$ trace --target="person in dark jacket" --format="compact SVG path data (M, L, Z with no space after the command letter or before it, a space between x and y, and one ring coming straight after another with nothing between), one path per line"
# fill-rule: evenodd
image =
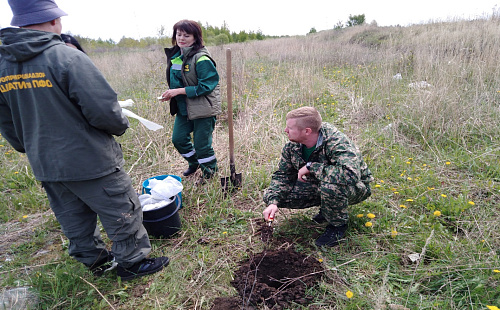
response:
M352 141L335 127L327 123L322 123L321 114L313 107L302 107L291 111L287 114L285 131L290 141L283 148L277 171L273 174L269 188L265 192L263 199L268 206L263 212L264 218L268 220L273 219L279 208L301 209L320 205L320 212L312 219L319 223L327 222L326 231L314 242L318 246L336 246L343 237L347 228L348 214L348 205L360 203L371 195L370 182L374 179L367 165L363 160L359 151Z
M172 48L165 48L167 59L166 79L170 89L162 93L162 101L170 100L170 115L176 115L172 137L172 141L175 147L188 163L188 167L183 173L184 177L191 175L201 168L203 174L198 183L204 183L204 179L212 178L217 171L217 160L212 145L212 134L215 127L216 115L221 114L221 105L219 81L219 76L216 69L216 64L203 44L201 27L195 21L181 20L173 26ZM193 136L193 143L191 139L191 132Z
M150 240L142 223L142 209L130 178L123 169L124 161L120 146L112 135L121 136L130 125L119 105L116 94L99 71L85 54L64 44L60 36L62 29L60 17L66 15L53 0L8 0L14 15L11 24L21 28L3 28L0 34L0 133L17 151L26 153L34 174L47 193L51 208L69 241L69 254L97 274L101 274L113 258L118 264L117 273L124 281L159 271L170 262L167 257L146 258L151 250ZM111 253L106 248L97 225L98 216L112 243Z
M81 46L77 39L72 36L68 34L61 34L62 41L63 40L66 44L66 45L77 49L84 53L86 53L85 52Z

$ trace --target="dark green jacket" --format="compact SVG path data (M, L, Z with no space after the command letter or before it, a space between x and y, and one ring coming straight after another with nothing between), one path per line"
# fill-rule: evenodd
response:
M310 182L320 184L324 182L332 184L345 185L354 185L358 182L363 182L367 184L373 180L372 174L363 160L360 152L354 144L349 138L335 127L327 123L323 123L320 132L317 143L316 148L310 156L308 161L312 162L310 169ZM294 186L297 181L298 170L303 167L306 163L302 156L302 144L294 142L288 142L283 148L279 164L278 169L272 176L271 183L264 195L264 201L268 204L278 204L285 199Z
M198 60L203 56L207 56L212 62L215 70L216 63L211 57L207 49L204 47L194 52L191 47L183 49L183 62L181 71L183 83L186 90L186 95L185 100L187 107L187 116L190 120L215 116L221 113L221 103L220 94L219 77L216 71L211 80L204 80L203 72L197 69ZM176 46L172 48L165 48L165 52L167 57L167 66L166 73L167 83L171 86L170 74L172 63L171 61L174 56L179 53L180 47ZM177 102L177 97L170 99L170 111L171 115L175 115L178 111Z
M19 152L26 152L36 178L41 181L76 181L93 179L110 174L123 165L124 161L120 146L111 135L122 135L129 126L127 118L122 114L116 94L99 71L85 54L64 44L60 36L54 33L20 28L5 28L0 31L0 39L3 45L0 46L0 131L4 138Z

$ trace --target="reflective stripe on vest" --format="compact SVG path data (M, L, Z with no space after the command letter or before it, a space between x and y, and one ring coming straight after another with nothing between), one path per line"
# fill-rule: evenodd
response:
M179 57L172 59L172 64L171 69L174 70L180 71L182 68L182 63L183 61L180 56Z
M210 58L209 58L205 55L204 55L198 59L196 63L202 62L200 61L210 60Z

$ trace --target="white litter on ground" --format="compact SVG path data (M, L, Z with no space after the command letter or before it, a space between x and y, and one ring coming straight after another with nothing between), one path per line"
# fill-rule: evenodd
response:
M411 88L417 89L421 89L426 88L432 86L432 85L425 81L422 81L418 82L410 83L408 86Z

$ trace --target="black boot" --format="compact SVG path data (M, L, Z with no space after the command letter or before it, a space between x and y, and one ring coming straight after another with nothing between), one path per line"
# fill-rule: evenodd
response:
M312 221L316 222L317 223L322 223L326 222L326 220L320 211L319 213L315 215L312 219Z
M187 176L191 175L195 173L199 167L199 165L195 165L197 166L189 166L188 169L187 169L183 172L183 176Z
M94 275L99 277L103 275L105 271L113 269L115 267L114 262L114 257L109 254L103 258L101 258L93 264L89 266L87 266Z
M345 236L345 232L347 229L347 225L339 226L334 226L330 224L328 224L325 231L315 242L316 246L321 247L321 246L325 246L332 247L338 244L341 239Z
M146 275L158 272L159 271L169 264L169 257L159 257L157 258L148 258L141 261L128 268L125 268L119 265L118 264L117 271L117 275L124 281L130 280Z
M196 186L201 186L207 183L208 180L213 178L215 174L209 174L205 175L205 174L201 176L195 183Z

